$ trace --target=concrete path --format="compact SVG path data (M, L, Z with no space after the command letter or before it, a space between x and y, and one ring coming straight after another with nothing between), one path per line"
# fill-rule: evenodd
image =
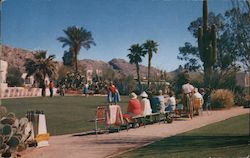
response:
M228 119L229 118L243 114L249 113L249 109L245 109L241 107L238 107L227 110L213 111L209 114L204 111L202 116L198 116L190 120L181 120L175 121L171 124L164 124L163 122L160 124L147 125L146 128L142 127L135 129L129 129L129 131L124 130L118 133L106 134L95 136L96 135L80 136L67 135L57 136L52 136L49 141L50 146L41 148L31 148L21 153L22 157L23 158L80 158L84 157L91 158L99 158L112 157L127 151L141 146L146 145L158 140L191 130L197 128L213 123Z

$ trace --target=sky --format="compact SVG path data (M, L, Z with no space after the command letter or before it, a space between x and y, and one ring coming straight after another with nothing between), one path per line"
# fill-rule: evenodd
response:
M61 61L64 51L68 47L62 48L62 44L56 39L61 36L65 36L63 30L70 26L76 25L84 28L92 33L96 45L87 50L82 48L78 59L88 59L108 61L114 58L121 58L128 61L127 55L129 52L128 50L132 44L142 44L147 40L154 40L159 44L158 51L153 57L152 61L152 65L157 68L168 71L174 70L184 63L176 58L179 52L178 48L186 42L190 42L196 45L196 41L187 29L191 21L195 20L202 15L202 0L107 0L5 0L2 6L2 43L13 47L31 50L47 50L49 54L55 54L57 59ZM217 13L223 13L232 7L230 0L209 0L208 6L210 11ZM147 66L147 57L145 57L142 64Z

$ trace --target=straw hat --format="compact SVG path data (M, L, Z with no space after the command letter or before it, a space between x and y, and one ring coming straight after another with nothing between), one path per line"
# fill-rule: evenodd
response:
M142 97L147 98L148 96L146 92L144 91L139 95Z
M136 99L137 97L137 96L133 91L130 95L131 100L132 99Z

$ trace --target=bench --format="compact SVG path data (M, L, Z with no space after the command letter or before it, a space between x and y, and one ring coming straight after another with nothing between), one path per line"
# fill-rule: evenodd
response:
M141 115L132 117L132 119L131 123L135 124L138 123L138 124L142 123L144 126L145 128L146 124L150 123L150 124L159 122L159 125L161 121L167 122L168 123L172 123L173 121L174 112L166 111L165 111L161 113L159 112L150 114L150 115L143 116Z

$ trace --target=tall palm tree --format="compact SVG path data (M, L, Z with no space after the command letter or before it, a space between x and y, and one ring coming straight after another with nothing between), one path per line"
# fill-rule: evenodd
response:
M129 60L130 64L134 64L136 65L137 77L138 83L141 91L141 87L140 72L139 63L143 62L142 61L142 58L140 57L144 57L146 53L143 49L143 47L138 44L134 44L128 49L130 52L131 53L126 56L130 59Z
M55 76L56 68L56 62L54 61L55 57L54 55L49 55L51 56L47 57L46 58L47 52L42 50L37 52L35 55L35 59L34 60L30 59L27 59L24 65L27 73L27 77L34 75L35 80L39 82L39 87L43 88L42 89L42 96L45 96L45 88L46 90L45 79L47 75L50 79L51 78Z
M62 47L69 46L69 52L71 52L73 56L73 62L75 66L75 70L76 72L78 71L77 56L79 53L82 47L88 50L91 46L92 45L96 45L92 36L91 32L88 31L82 27L81 27L71 26L73 27L69 27L65 30L63 30L66 35L66 37L61 37L57 38L57 40L63 43Z
M148 87L150 83L150 74L151 66L151 62L153 55L153 53L157 53L158 49L158 47L157 49L158 45L157 42L156 42L152 40L147 40L146 43L143 44L143 47L146 52L147 52L148 56Z

